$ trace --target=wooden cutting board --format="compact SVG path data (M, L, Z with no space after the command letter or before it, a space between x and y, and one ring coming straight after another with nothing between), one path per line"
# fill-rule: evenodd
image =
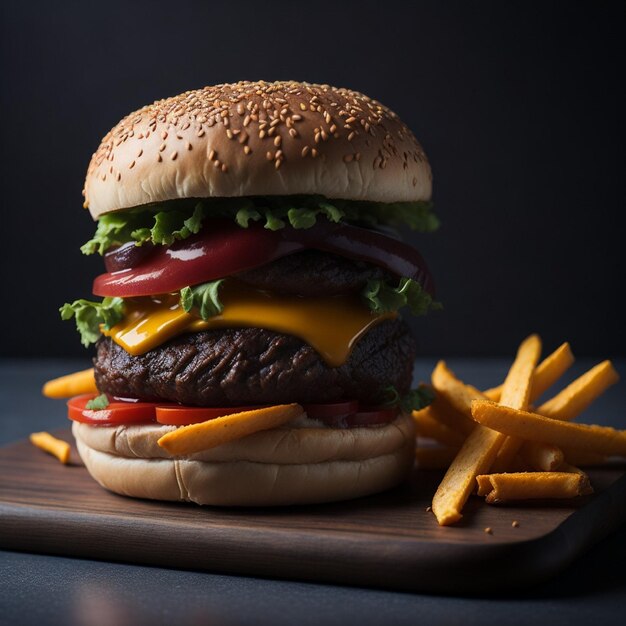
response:
M5 549L227 573L408 590L450 593L493 593L543 581L568 565L574 558L626 520L626 467L618 466L589 472L596 494L577 502L539 503L511 506L487 506L480 498L471 498L459 526L440 528L427 508L442 473L417 470L406 484L383 494L335 504L277 508L222 509L130 499L107 492L90 478L73 448L73 465L65 466L25 441L0 449L0 547ZM71 442L69 429L55 434Z

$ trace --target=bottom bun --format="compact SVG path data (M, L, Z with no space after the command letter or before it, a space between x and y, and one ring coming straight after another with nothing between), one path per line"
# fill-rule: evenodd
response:
M103 487L121 495L160 500L192 502L203 505L226 506L271 506L328 502L365 496L393 487L405 478L414 464L415 439L410 416L401 416L391 424L375 428L380 439L393 438L393 449L376 457L351 459L349 452L345 458L313 463L272 463L243 460L207 461L184 457L164 458L144 458L136 456L121 456L89 446L81 435L85 426L73 429L80 455L91 476ZM371 438L373 428L355 428L349 430L356 443L361 436ZM345 437L345 430L321 428L306 430L323 432L328 438L328 432L336 430L338 437ZM241 438L242 458L246 457L247 442ZM312 438L304 437L302 443ZM303 458L308 456L303 448ZM399 431L404 435L398 438Z

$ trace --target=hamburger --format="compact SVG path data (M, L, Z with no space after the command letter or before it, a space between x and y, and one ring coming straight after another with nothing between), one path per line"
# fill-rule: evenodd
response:
M77 300L60 308L63 319L74 319L84 345L95 344L94 371L81 374L85 392L67 402L78 450L88 471L104 488L127 496L213 505L278 505L323 502L364 496L392 487L404 479L413 465L415 438L410 412L430 401L426 389L410 390L416 346L400 310L419 315L437 307L432 280L422 256L397 235L402 226L429 233L438 225L431 206L431 170L424 151L408 127L387 107L356 91L306 83L260 81L210 86L156 102L126 116L105 136L88 165L83 202L97 224L94 236L81 249L86 254L102 254L105 271L94 279L93 292L100 300ZM248 427L244 434L219 445L192 447L175 455L160 443L167 434L235 414ZM254 426L256 416L271 407L288 407L289 420L274 427Z

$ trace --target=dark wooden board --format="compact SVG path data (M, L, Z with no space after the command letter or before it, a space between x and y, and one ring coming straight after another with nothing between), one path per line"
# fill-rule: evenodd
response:
M459 525L441 529L426 508L442 475L438 472L416 471L407 483L384 494L340 503L300 507L228 509L130 499L107 492L90 478L73 448L74 465L64 466L25 441L0 449L0 547L6 549L237 574L446 593L489 593L541 582L561 570L577 556L626 520L626 478L623 466L589 471L596 494L579 501L547 505L542 503L498 507L485 505L480 498L472 498ZM69 430L56 434L71 442ZM485 527L493 528L493 534L484 533ZM519 527L512 528L512 520L519 521Z

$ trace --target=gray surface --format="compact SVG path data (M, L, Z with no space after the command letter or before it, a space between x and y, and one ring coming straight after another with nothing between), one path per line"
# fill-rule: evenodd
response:
M626 607L626 569L622 566L626 549L626 528L621 529L541 588L506 597L455 598L229 576L0 551L0 624L117 624L260 624L377 624L524 623L621 624ZM37 429L51 430L67 423L63 403L44 399L38 393L45 379L88 366L87 361L0 361L0 445L23 437ZM626 386L622 382L600 399L585 417L586 421L626 427ZM506 360L448 360L458 374L479 387L497 384L506 370ZM434 363L429 361L416 365L416 378L425 380ZM580 362L569 379L593 363ZM616 362L618 370L626 373L626 361Z

